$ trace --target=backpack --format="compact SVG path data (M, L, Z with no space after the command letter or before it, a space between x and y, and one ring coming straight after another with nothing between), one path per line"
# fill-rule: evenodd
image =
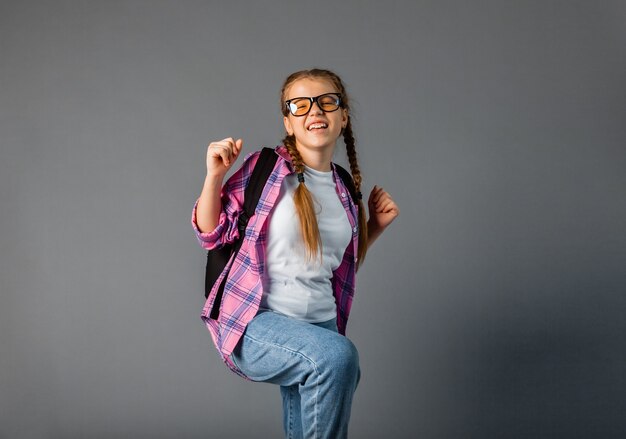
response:
M205 299L208 297L215 283L225 268L230 258L237 254L241 246L249 219L253 216L263 190L278 158L277 153L272 149L264 146L256 163L245 190L243 211L238 218L238 226L239 236L237 240L231 244L226 244L219 248L207 251L207 260L205 274ZM349 191L353 200L357 200L357 194L352 177L348 171L335 163L336 170L339 176ZM221 301L228 273L225 274L217 291L210 315L210 319L218 319Z

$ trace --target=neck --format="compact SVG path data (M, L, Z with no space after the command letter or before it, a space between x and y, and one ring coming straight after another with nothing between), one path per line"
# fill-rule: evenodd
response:
M334 150L334 146L317 149L312 149L303 147L296 142L296 146L300 154L305 165L315 170L323 172L327 172L331 170L331 163Z

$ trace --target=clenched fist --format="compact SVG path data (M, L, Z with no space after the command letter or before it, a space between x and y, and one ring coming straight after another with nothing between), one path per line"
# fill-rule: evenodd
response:
M206 163L208 176L223 177L232 166L238 157L242 149L243 141L242 139L235 140L231 137L218 141L210 143L207 150Z

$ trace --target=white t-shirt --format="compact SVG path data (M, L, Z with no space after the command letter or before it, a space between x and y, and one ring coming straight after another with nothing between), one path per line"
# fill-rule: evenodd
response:
M340 264L351 237L351 227L345 210L337 193L332 171L322 172L305 166L305 182L313 198L322 244L321 259L319 253L316 259L307 260L299 222L293 199L293 195L299 183L296 174L287 175L283 181L278 200L269 216L266 268L264 280L264 291L260 306L305 321L314 323L330 320L336 316L336 306L333 294L331 281L334 271Z

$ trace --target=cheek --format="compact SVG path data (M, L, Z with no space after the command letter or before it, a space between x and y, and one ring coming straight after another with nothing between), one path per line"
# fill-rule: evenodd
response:
M293 124L292 127L292 133L295 133L300 134L304 132L305 132L304 128L296 124Z

